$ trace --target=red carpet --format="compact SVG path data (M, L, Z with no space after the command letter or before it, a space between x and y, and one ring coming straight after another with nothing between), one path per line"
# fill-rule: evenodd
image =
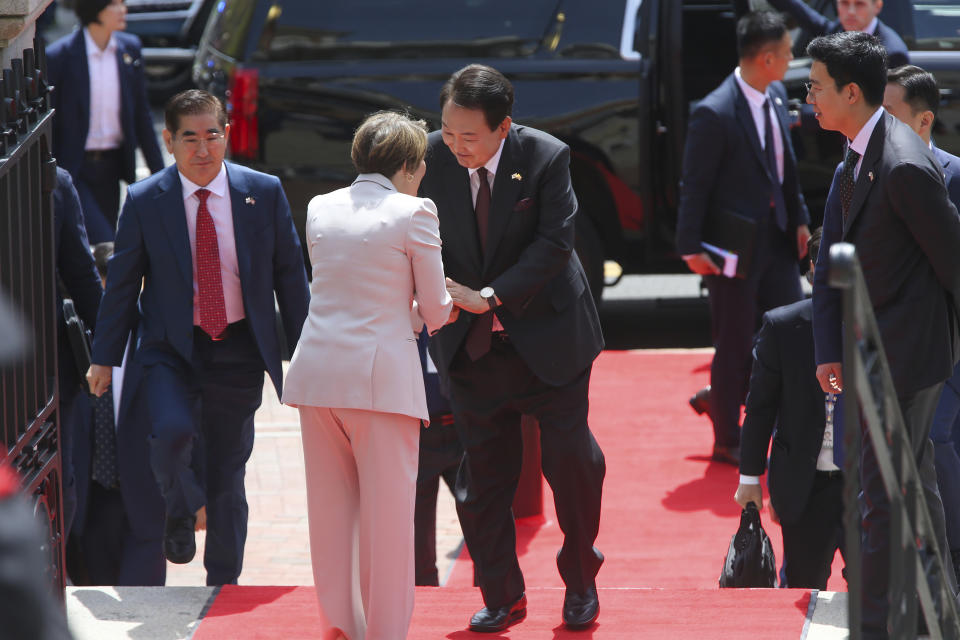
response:
M712 434L709 418L695 415L686 402L690 394L707 383L710 354L682 352L604 352L595 364L591 388L590 424L606 456L607 467L601 529L597 544L607 559L598 577L602 615L593 630L572 635L559 625L563 591L554 560L561 541L549 488L545 488L545 517L518 522L518 549L528 588L529 618L503 635L472 634L463 630L470 615L482 605L478 590L471 588L472 571L466 553L457 561L445 588L418 589L410 639L511 637L516 640L555 638L669 638L673 640L759 637L766 638L800 638L810 593L802 590L719 590L716 585L728 542L738 526L739 510L732 497L739 479L735 467L709 462ZM232 640L316 638L316 605L311 588L269 587L224 587L195 634L194 640ZM779 527L770 523L765 510L762 517L780 562L782 545ZM838 556L828 589L844 591Z
M455 588L417 588L414 614L408 638L412 640L494 640L501 637L516 640L636 640L668 638L672 640L741 640L745 638L762 638L766 640L796 640L800 638L811 594L804 590L752 590L748 592L728 590L600 589L602 617L591 630L576 632L567 631L560 623L559 613L563 597L563 590L534 588L528 591L530 602L527 619L504 634L479 634L465 630L465 613L474 610L478 600L475 590ZM198 640L314 640L318 638L316 604L313 587L227 587L221 592L192 638Z

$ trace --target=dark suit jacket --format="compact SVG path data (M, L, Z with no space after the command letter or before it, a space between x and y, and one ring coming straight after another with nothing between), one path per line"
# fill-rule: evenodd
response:
M814 36L838 33L844 30L842 24L837 20L830 20L809 6L801 0L767 0L774 9L790 14L806 32ZM879 20L874 34L887 50L888 62L888 67L893 68L909 63L909 54L907 46L897 32Z
M937 160L941 165L949 199L960 210L960 158L944 151L934 145L933 151Z
M138 327L138 356L143 364L151 364L175 354L189 364L193 351L193 271L181 182L176 164L130 187L118 223L117 236L93 346L94 363L115 366L121 362L128 333ZM281 354L276 323L274 293L278 303L290 354L294 351L308 308L309 294L301 249L284 192L277 178L231 163L226 163L232 206L240 280L246 318L278 395L282 392Z
M960 352L957 298L960 293L960 216L948 197L941 166L925 143L906 125L884 111L869 141L855 186L847 221L844 225L836 185L841 170L838 166L825 211L823 235L814 281L814 319L816 363L842 362L841 293L827 285L830 246L836 242L850 242L856 247L896 390L901 395L917 391L949 378Z
M69 173L58 167L54 192L54 225L56 270L74 304L77 313L90 330L94 329L102 292L101 282L90 250L79 198ZM62 298L58 289L57 294L59 375L61 391L76 390L80 383L62 314Z
M768 171L758 133L746 98L738 85L734 74L730 74L721 85L700 102L691 115L685 149L677 228L677 248L680 255L700 254L703 227L707 217L721 210L729 210L757 220L770 216L771 191L780 180ZM781 82L770 84L768 92L773 98L784 145L784 176L782 190L788 214L788 234L795 235L796 226L809 223L809 215L797 180L796 161L789 133L786 92Z
M90 90L86 48L83 32L82 28L47 46L47 65L49 82L54 85L53 106L56 110L54 121L53 152L60 166L65 168L76 179L83 162L90 117ZM134 35L115 31L121 98L121 122L123 133L124 180L130 185L136 181L136 148L140 148L152 173L160 171L164 166L147 99L140 40Z
M486 252L481 252L467 169L461 167L437 131L429 135L428 167L419 194L434 200L439 213L445 275L475 290L490 285L503 304L495 311L516 349L535 375L548 384L559 386L569 382L586 369L602 349L603 341L598 317L581 264L573 249L577 202L569 177L569 147L550 135L528 127L513 124L505 141L493 187ZM476 315L462 312L456 322L445 327L431 338L430 351L441 375L445 375Z
M768 445L773 434L773 444L770 455L768 483L774 508L784 522L789 524L797 520L805 508L812 487L825 427L824 394L816 378L816 366L813 358L812 301L808 299L771 310L764 315L762 326L755 340L752 369L741 438L741 474L760 476L766 469Z

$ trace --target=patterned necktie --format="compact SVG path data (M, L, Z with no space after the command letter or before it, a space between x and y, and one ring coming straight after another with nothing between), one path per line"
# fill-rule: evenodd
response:
M856 165L860 158L860 154L851 148L848 149L839 180L840 194L841 198L843 223L846 224L855 186L854 172Z
M466 336L465 343L465 349L471 360L475 361L490 351L493 320L493 311L488 311L475 318ZM488 179L487 180L488 170L484 167L480 167L476 173L479 179L479 187L476 200L475 211L478 233L482 249L485 251L490 210L491 196Z
M768 97L763 104L765 141L764 146L766 163L773 182L771 207L775 210L775 220L780 231L786 231L787 225L787 212L780 181L775 149L773 128L770 113L770 101Z
M202 188L195 192L199 200L196 222L196 277L198 285L200 326L214 340L222 334L227 325L226 313L223 290L218 242L215 226L207 205L207 200L211 192Z
M93 417L94 425L93 438L92 470L91 476L94 481L106 488L118 487L117 444L114 414L114 404L111 384L100 398L93 398Z

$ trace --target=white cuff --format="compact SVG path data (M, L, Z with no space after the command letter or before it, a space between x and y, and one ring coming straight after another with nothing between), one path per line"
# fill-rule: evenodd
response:
M760 485L760 476L755 476L740 474L740 484L749 485Z

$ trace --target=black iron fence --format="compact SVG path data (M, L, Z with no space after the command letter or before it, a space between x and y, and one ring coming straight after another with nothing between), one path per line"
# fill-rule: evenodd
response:
M35 46L13 61L0 78L0 218L0 293L17 309L24 325L31 330L31 344L24 354L0 368L0 433L3 439L0 461L16 469L22 479L24 493L34 498L35 514L49 534L48 539L37 541L49 550L49 581L62 592L65 583L62 514L56 330L57 319L54 252L54 225L52 191L55 184L55 165L51 152L52 120L48 87L45 82L45 59L42 46Z
M860 639L862 578L860 556L859 473L861 426L868 432L890 503L891 550L889 579L890 614L888 620L889 637L898 639L915 638L917 634L918 602L932 639L960 639L960 626L953 593L944 572L953 568L943 566L930 515L927 509L909 435L906 431L864 278L853 245L839 242L831 247L829 285L843 290L844 348L843 360L845 447L845 491L846 568L848 586L850 639Z

